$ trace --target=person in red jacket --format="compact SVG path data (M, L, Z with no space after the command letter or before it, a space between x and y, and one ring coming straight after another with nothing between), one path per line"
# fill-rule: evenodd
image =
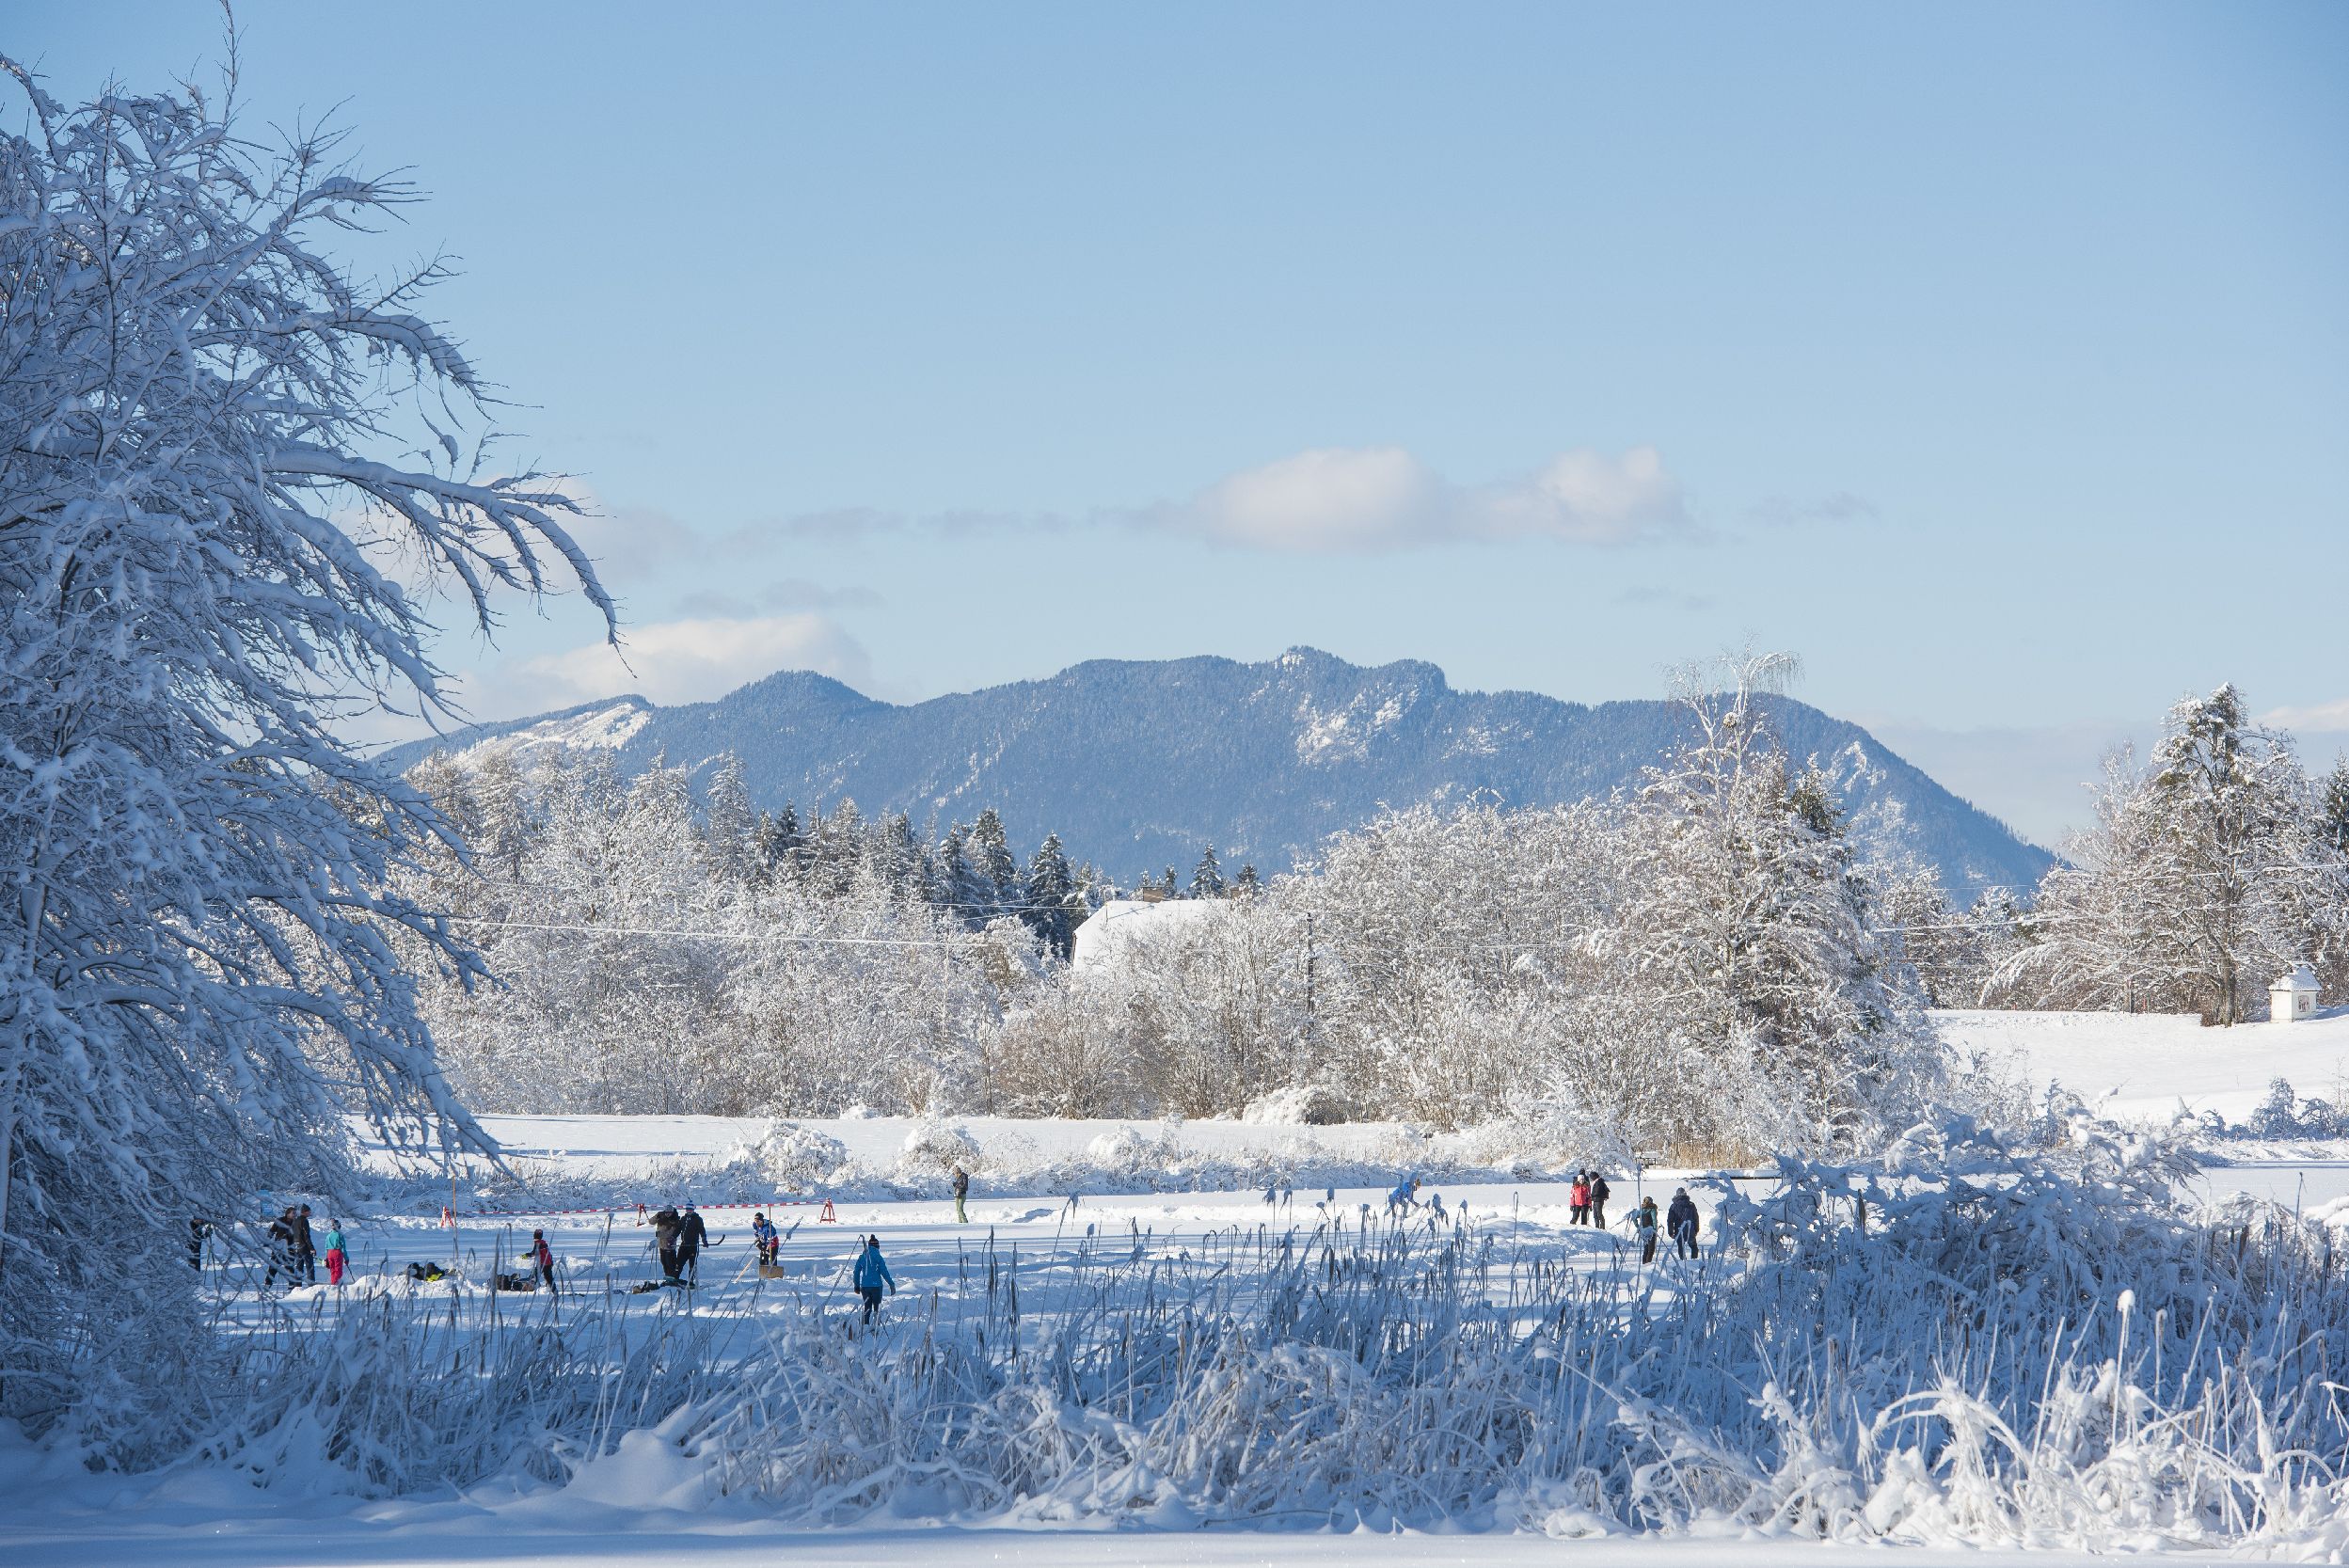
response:
M1570 1188L1570 1210L1571 1223L1578 1225L1586 1225L1589 1221L1591 1195L1588 1174L1578 1171Z
M556 1291L556 1278L553 1254L542 1229L534 1229L532 1241L532 1257L544 1287L551 1293Z

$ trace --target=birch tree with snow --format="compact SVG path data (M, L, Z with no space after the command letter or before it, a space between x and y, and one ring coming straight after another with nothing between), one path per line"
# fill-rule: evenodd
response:
M459 935L386 879L445 829L414 790L381 775L335 736L335 717L377 706L444 707L422 582L445 589L461 620L486 632L496 594L576 581L611 625L611 604L560 520L574 505L550 481L485 467L490 400L454 340L417 312L437 266L370 288L318 245L324 236L378 220L409 193L341 166L332 138L309 135L270 150L238 137L232 80L217 105L196 88L62 105L21 64L0 61L28 101L27 132L0 139L0 1405L45 1424L77 1402L103 1441L109 1412L180 1399L200 1346L190 1274L177 1245L195 1215L229 1221L271 1189L325 1190L336 1181L351 1108L413 1145L479 1146L480 1136L441 1077L391 933L454 976L479 972ZM395 454L420 430L432 436L431 461ZM168 1421L143 1418L147 1440L167 1442Z

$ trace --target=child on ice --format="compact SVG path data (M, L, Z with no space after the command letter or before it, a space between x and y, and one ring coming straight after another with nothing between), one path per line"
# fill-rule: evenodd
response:
M344 1236L338 1220L332 1222L325 1236L325 1257L330 1287L341 1287L347 1263Z

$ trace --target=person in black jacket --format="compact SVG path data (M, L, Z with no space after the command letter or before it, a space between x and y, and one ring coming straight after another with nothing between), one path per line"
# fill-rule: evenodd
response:
M1595 1170L1590 1175L1590 1202L1591 1223L1602 1230L1607 1227L1605 1206L1611 1195L1611 1190L1603 1175Z
M969 1189L970 1178L966 1169L957 1164L952 1180L952 1191L957 1223L968 1223L965 1206Z
M676 1240L675 1252L678 1272L690 1275L697 1274L697 1255L706 1242L706 1226L694 1204L689 1200L685 1206Z
M1675 1244L1675 1258L1699 1258L1698 1240L1699 1218L1696 1207L1683 1187L1677 1190L1667 1212L1667 1227Z
M655 1231L661 1269L665 1278L674 1282L679 1277L680 1265L678 1243L682 1224L681 1217L674 1207L665 1205L650 1217Z
M304 1204L294 1216L292 1225L293 1232L294 1260L305 1283L315 1283L317 1252L312 1235L309 1205Z
M267 1228L268 1259L263 1289L272 1288L279 1272L285 1273L291 1284L298 1278L295 1246L295 1209L290 1207L270 1222Z

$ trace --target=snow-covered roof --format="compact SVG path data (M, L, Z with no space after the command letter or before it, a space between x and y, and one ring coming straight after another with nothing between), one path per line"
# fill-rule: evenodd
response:
M1156 902L1119 899L1105 903L1075 929L1071 959L1072 967L1082 971L1113 964L1137 942L1147 942L1174 930L1193 927L1224 912L1228 907L1219 900L1170 899Z
M2302 990L2313 991L2319 990L2319 982L2311 965L2305 961L2295 965L2290 973L2277 980L2271 990Z

